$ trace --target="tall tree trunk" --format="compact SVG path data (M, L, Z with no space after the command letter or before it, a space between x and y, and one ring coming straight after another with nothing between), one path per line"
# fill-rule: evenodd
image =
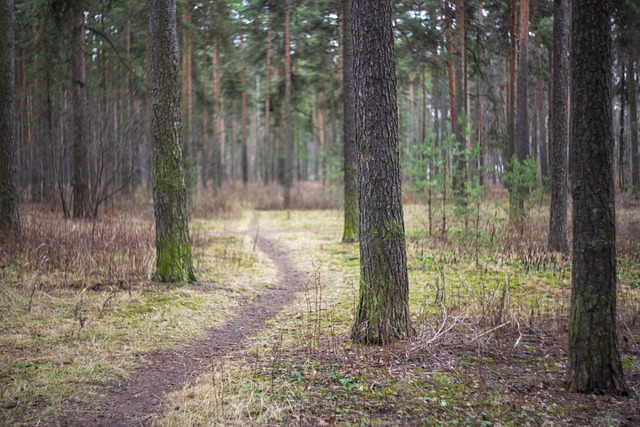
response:
M15 69L15 23L14 0L0 0L0 7L0 141L0 242L6 243L20 234L19 198L17 177L18 163L16 138Z
M625 70L624 61L620 61L621 70L620 71L621 80L620 89L620 104L619 127L620 127L619 134L618 159L618 183L620 190L624 189L625 183L624 165L625 155L625 115L626 93Z
M466 139L463 131L466 127L465 122L464 109L466 97L464 82L465 64L465 11L464 0L455 0L456 35L454 43L454 64L455 86L455 114L452 114L452 122L455 121L454 135L456 136L457 144L453 160L455 169L452 175L452 187L454 195L462 205L466 205L466 182L467 178L466 169Z
M508 165L512 157L515 153L515 131L516 91L516 83L518 43L516 34L517 30L517 7L516 9L517 0L511 0L510 7L510 40L511 48L509 60L509 84L507 116L507 136L508 140L505 155L505 161Z
M182 17L182 100L183 146L187 191L189 195L194 191L195 187L194 173L195 165L195 154L193 132L193 108L192 69L193 47L191 31L189 27L191 24L191 12L192 6L190 1L186 1L184 5L184 9Z
M241 103L242 103L241 110L242 142L241 164L242 172L242 181L245 186L248 182L248 158L247 135L247 95L246 72L246 65L243 59L241 62L241 84L242 88Z
M343 11L344 21L342 42L343 48L343 106L344 156L344 226L342 242L353 242L358 240L359 217L358 196L358 156L356 143L355 114L355 97L353 87L353 60L351 22L351 0L343 0Z
M544 87L542 78L540 74L542 67L542 47L540 37L537 37L536 58L536 65L539 72L536 78L536 108L537 112L536 131L536 140L538 144L538 153L540 165L540 170L543 181L548 175L547 148L546 144L545 125L544 92Z
M569 0L554 0L553 58L552 127L551 154L551 191L549 237L549 249L565 253L568 249L567 228L567 195L568 137L568 108L569 66L568 50L569 46Z
M213 131L216 143L214 150L214 160L213 165L215 168L215 186L220 186L224 178L225 166L225 159L224 155L225 151L225 143L224 125L222 112L223 102L221 88L221 74L218 47L219 42L217 35L214 35L212 49L213 47L212 57L213 65L212 69L213 89L213 121L214 129Z
M636 71L635 51L632 49L628 56L629 88L629 103L630 125L630 142L631 156L632 184L632 190L634 194L640 194L640 169L638 147L638 118L637 103L636 80Z
M271 172L272 168L271 167L273 154L270 124L271 118L270 120L271 71L272 30L271 14L270 7L267 12L268 25L267 30L267 45L265 71L265 120L264 141L263 145L264 149L264 153L263 157L264 161L264 183L267 184L273 179Z
M528 83L529 77L528 58L529 36L529 0L521 0L520 7L520 28L518 64L517 77L517 94L516 103L517 107L515 129L515 153L517 162L520 167L524 164L525 160L530 157L529 142L528 99ZM529 190L524 182L518 182L515 188L510 189L511 196L510 199L511 210L510 219L520 225L524 219L524 201Z
M73 157L74 161L73 178L73 217L78 218L87 218L91 216L89 178L88 142L89 136L86 112L85 61L84 20L84 4L83 0L76 0L73 5L72 67L73 143Z
M165 282L196 281L193 269L191 246L189 241L186 188L182 150L182 127L181 122L179 61L176 22L176 0L148 0L149 20L151 48L151 79L152 83L154 167L153 174L153 190L156 224L156 269L154 280Z
M207 59L208 55L208 50L206 46L203 50L203 64L202 83L203 97L204 99L202 111L202 129L203 137L201 153L201 172L200 176L203 189L207 189L208 187L209 174L211 163L211 158L210 151L211 143L209 137L209 132L208 128L209 124L209 110L208 87L208 63Z
M573 253L571 307L570 311L568 384L570 391L584 393L605 393L624 394L628 393L623 374L618 348L616 329L616 261L615 198L613 168L612 111L611 99L612 89L611 14L613 9L611 0L572 0L571 80L571 158L576 170L572 170L573 206Z
M395 61L391 1L352 0L352 23L356 118L356 138L359 148L360 248L361 266L359 300L355 323L352 329L353 341L369 344L385 344L411 335L408 299L408 282L400 174Z
M285 129L285 161L283 174L284 182L284 208L289 210L291 202L291 189L293 169L293 162L292 153L293 149L291 115L291 86L292 82L291 77L291 53L290 30L290 18L291 10L290 0L285 0L285 33L284 37L285 77L285 93L283 118Z

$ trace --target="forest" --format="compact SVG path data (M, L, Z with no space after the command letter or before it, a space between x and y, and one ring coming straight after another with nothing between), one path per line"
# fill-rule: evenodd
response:
M640 165L638 111L640 64L640 0L0 0L0 426L640 426Z

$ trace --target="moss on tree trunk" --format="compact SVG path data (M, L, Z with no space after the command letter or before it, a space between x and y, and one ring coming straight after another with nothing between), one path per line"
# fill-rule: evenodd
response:
M156 269L154 280L165 282L196 281L193 269L192 256L188 233L187 201L185 177L182 148L182 136L180 102L180 86L177 37L176 32L176 7L175 0L148 0L151 48L152 119L154 168L152 178L156 224Z

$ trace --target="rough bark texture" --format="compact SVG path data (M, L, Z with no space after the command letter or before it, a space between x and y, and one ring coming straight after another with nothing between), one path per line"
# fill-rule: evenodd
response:
M568 53L569 41L569 0L554 0L553 56L552 131L551 148L551 191L549 237L549 248L555 251L568 252L567 223L567 197L568 129L568 107L569 63Z
M628 67L629 73L629 107L631 135L630 139L631 157L632 181L633 193L637 194L640 193L640 169L638 149L638 121L636 81L635 62L635 52L632 50L629 55L629 63Z
M343 40L343 114L344 150L344 228L342 242L353 242L358 240L359 218L358 195L358 165L355 123L355 100L353 86L353 55L351 29L351 7L350 0L343 0L344 17Z
M188 233L186 188L182 154L182 127L181 123L179 62L176 26L176 0L148 0L151 52L151 72L153 148L154 165L153 176L153 189L156 224L156 250L157 254L155 280L169 282L195 281L192 263L192 256Z
M73 217L78 218L85 218L90 217L91 213L89 188L88 131L88 123L86 115L85 59L84 28L84 4L83 0L73 1L72 66L72 76L73 142L73 157L74 161L73 176Z
M15 73L14 0L0 0L0 115L0 242L4 242L7 238L16 236L20 231L19 201L17 183L17 161L15 99Z
M573 257L571 307L570 314L568 387L573 392L622 394L627 392L618 350L616 332L616 265L612 119L612 81L611 24L612 0L572 0L571 72L571 157L575 169L572 173L573 211Z
M370 344L385 344L408 336L411 332L408 302L408 283L401 189L395 64L391 0L352 0L352 25L356 106L356 136L359 152L360 251L361 266L359 300L355 322L352 331L353 341Z
M291 191L293 167L293 163L292 152L293 148L291 116L291 87L292 83L291 76L291 62L290 23L290 0L285 0L285 33L284 37L285 77L285 98L283 108L283 118L285 129L285 136L284 159L285 161L283 173L284 195L284 205L285 209L289 209L291 200Z

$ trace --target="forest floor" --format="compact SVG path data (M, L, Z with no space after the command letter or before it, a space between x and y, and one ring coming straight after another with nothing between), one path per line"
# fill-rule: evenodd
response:
M522 236L504 221L502 198L485 200L475 220L455 221L450 211L445 233L441 234L442 211L433 210L439 221L429 236L425 205L409 204L405 208L412 319L416 337L392 346L366 348L350 343L349 332L357 300L359 267L358 244L340 244L342 213L337 210L258 211L240 206L212 217L196 216L191 222L198 284L164 285L148 281L153 265L153 232L151 212L115 214L96 223L65 221L33 205L23 208L24 239L0 248L0 425L134 426L283 425L326 426L332 425L535 426L640 426L640 215L638 205L620 203L618 211L619 296L618 301L619 335L629 397L579 396L565 391L567 317L570 297L570 262L566 257L545 250L547 210L539 205L531 210Z

